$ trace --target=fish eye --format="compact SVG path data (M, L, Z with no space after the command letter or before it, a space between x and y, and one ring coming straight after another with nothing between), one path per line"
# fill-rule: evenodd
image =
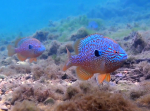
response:
M94 53L96 57L99 57L100 55L99 51L97 50L96 49Z
M114 53L118 54L119 52L115 50Z
M28 48L31 49L34 47L31 45L29 45Z

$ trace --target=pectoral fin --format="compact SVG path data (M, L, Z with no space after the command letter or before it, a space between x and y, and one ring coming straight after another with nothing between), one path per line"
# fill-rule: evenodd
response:
M18 53L17 56L20 61L25 61L27 58Z
M105 79L108 83L110 80L110 74L109 73L107 74L99 74L96 78L98 84L101 84Z
M79 79L83 80L87 80L93 76L94 75L85 70L80 67L77 67L76 70L77 75Z
M37 58L30 58L29 62L32 63L33 61L37 62Z

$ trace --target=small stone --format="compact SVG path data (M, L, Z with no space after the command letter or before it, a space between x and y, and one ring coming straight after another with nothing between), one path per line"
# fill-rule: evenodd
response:
M44 103L45 105L50 104L54 104L55 102L56 101L52 98L50 97L48 98L44 101Z
M69 78L68 77L68 76L69 75L65 74L60 78L65 79Z
M6 78L6 76L2 74L0 74L0 79L2 79Z
M0 103L0 109L3 111L8 111L8 109L5 105L1 105Z
M31 78L31 76L28 76L25 78L26 80Z

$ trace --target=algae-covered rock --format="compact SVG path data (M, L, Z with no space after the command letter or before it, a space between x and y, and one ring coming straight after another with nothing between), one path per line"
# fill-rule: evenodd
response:
M70 38L70 40L74 41L79 39L82 38L86 37L88 35L88 31L83 27L81 28L77 31L77 33L72 34Z
M51 45L49 49L48 54L49 55L57 54L57 50L59 49L60 45L61 44L57 41L55 40L51 42Z
M131 49L134 54L136 54L141 53L144 48L145 48L146 44L146 43L142 37L141 34L137 33L136 33L132 41L131 45Z
M32 36L35 38L36 38L41 41L41 42L46 40L49 32L43 31L38 31Z

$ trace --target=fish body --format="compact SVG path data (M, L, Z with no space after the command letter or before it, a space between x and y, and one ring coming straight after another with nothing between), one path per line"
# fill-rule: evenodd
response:
M98 25L95 21L91 21L90 23L89 21L88 28L96 30L97 28L98 30Z
M18 59L22 61L27 60L25 59L30 58L30 62L38 60L36 58L42 54L45 50L45 48L43 44L38 40L34 38L25 37L27 38L23 38L16 40L15 47L16 48L12 47L14 46L8 45L7 50L8 48L8 55L11 56L15 54L16 53L17 53Z
M110 81L110 73L114 71L119 68L122 64L127 58L127 55L125 51L113 40L102 35L98 34L92 34L94 35L90 35L83 39L79 40L75 43L75 51L77 55L71 56L67 48L67 51L69 58L68 62L65 65L63 69L64 71L68 69L69 67L73 66L77 66L76 70L77 74L78 77L82 80L87 80L92 77L95 73L99 73L99 75L97 77L97 81L98 83L102 83L105 78L106 81Z

